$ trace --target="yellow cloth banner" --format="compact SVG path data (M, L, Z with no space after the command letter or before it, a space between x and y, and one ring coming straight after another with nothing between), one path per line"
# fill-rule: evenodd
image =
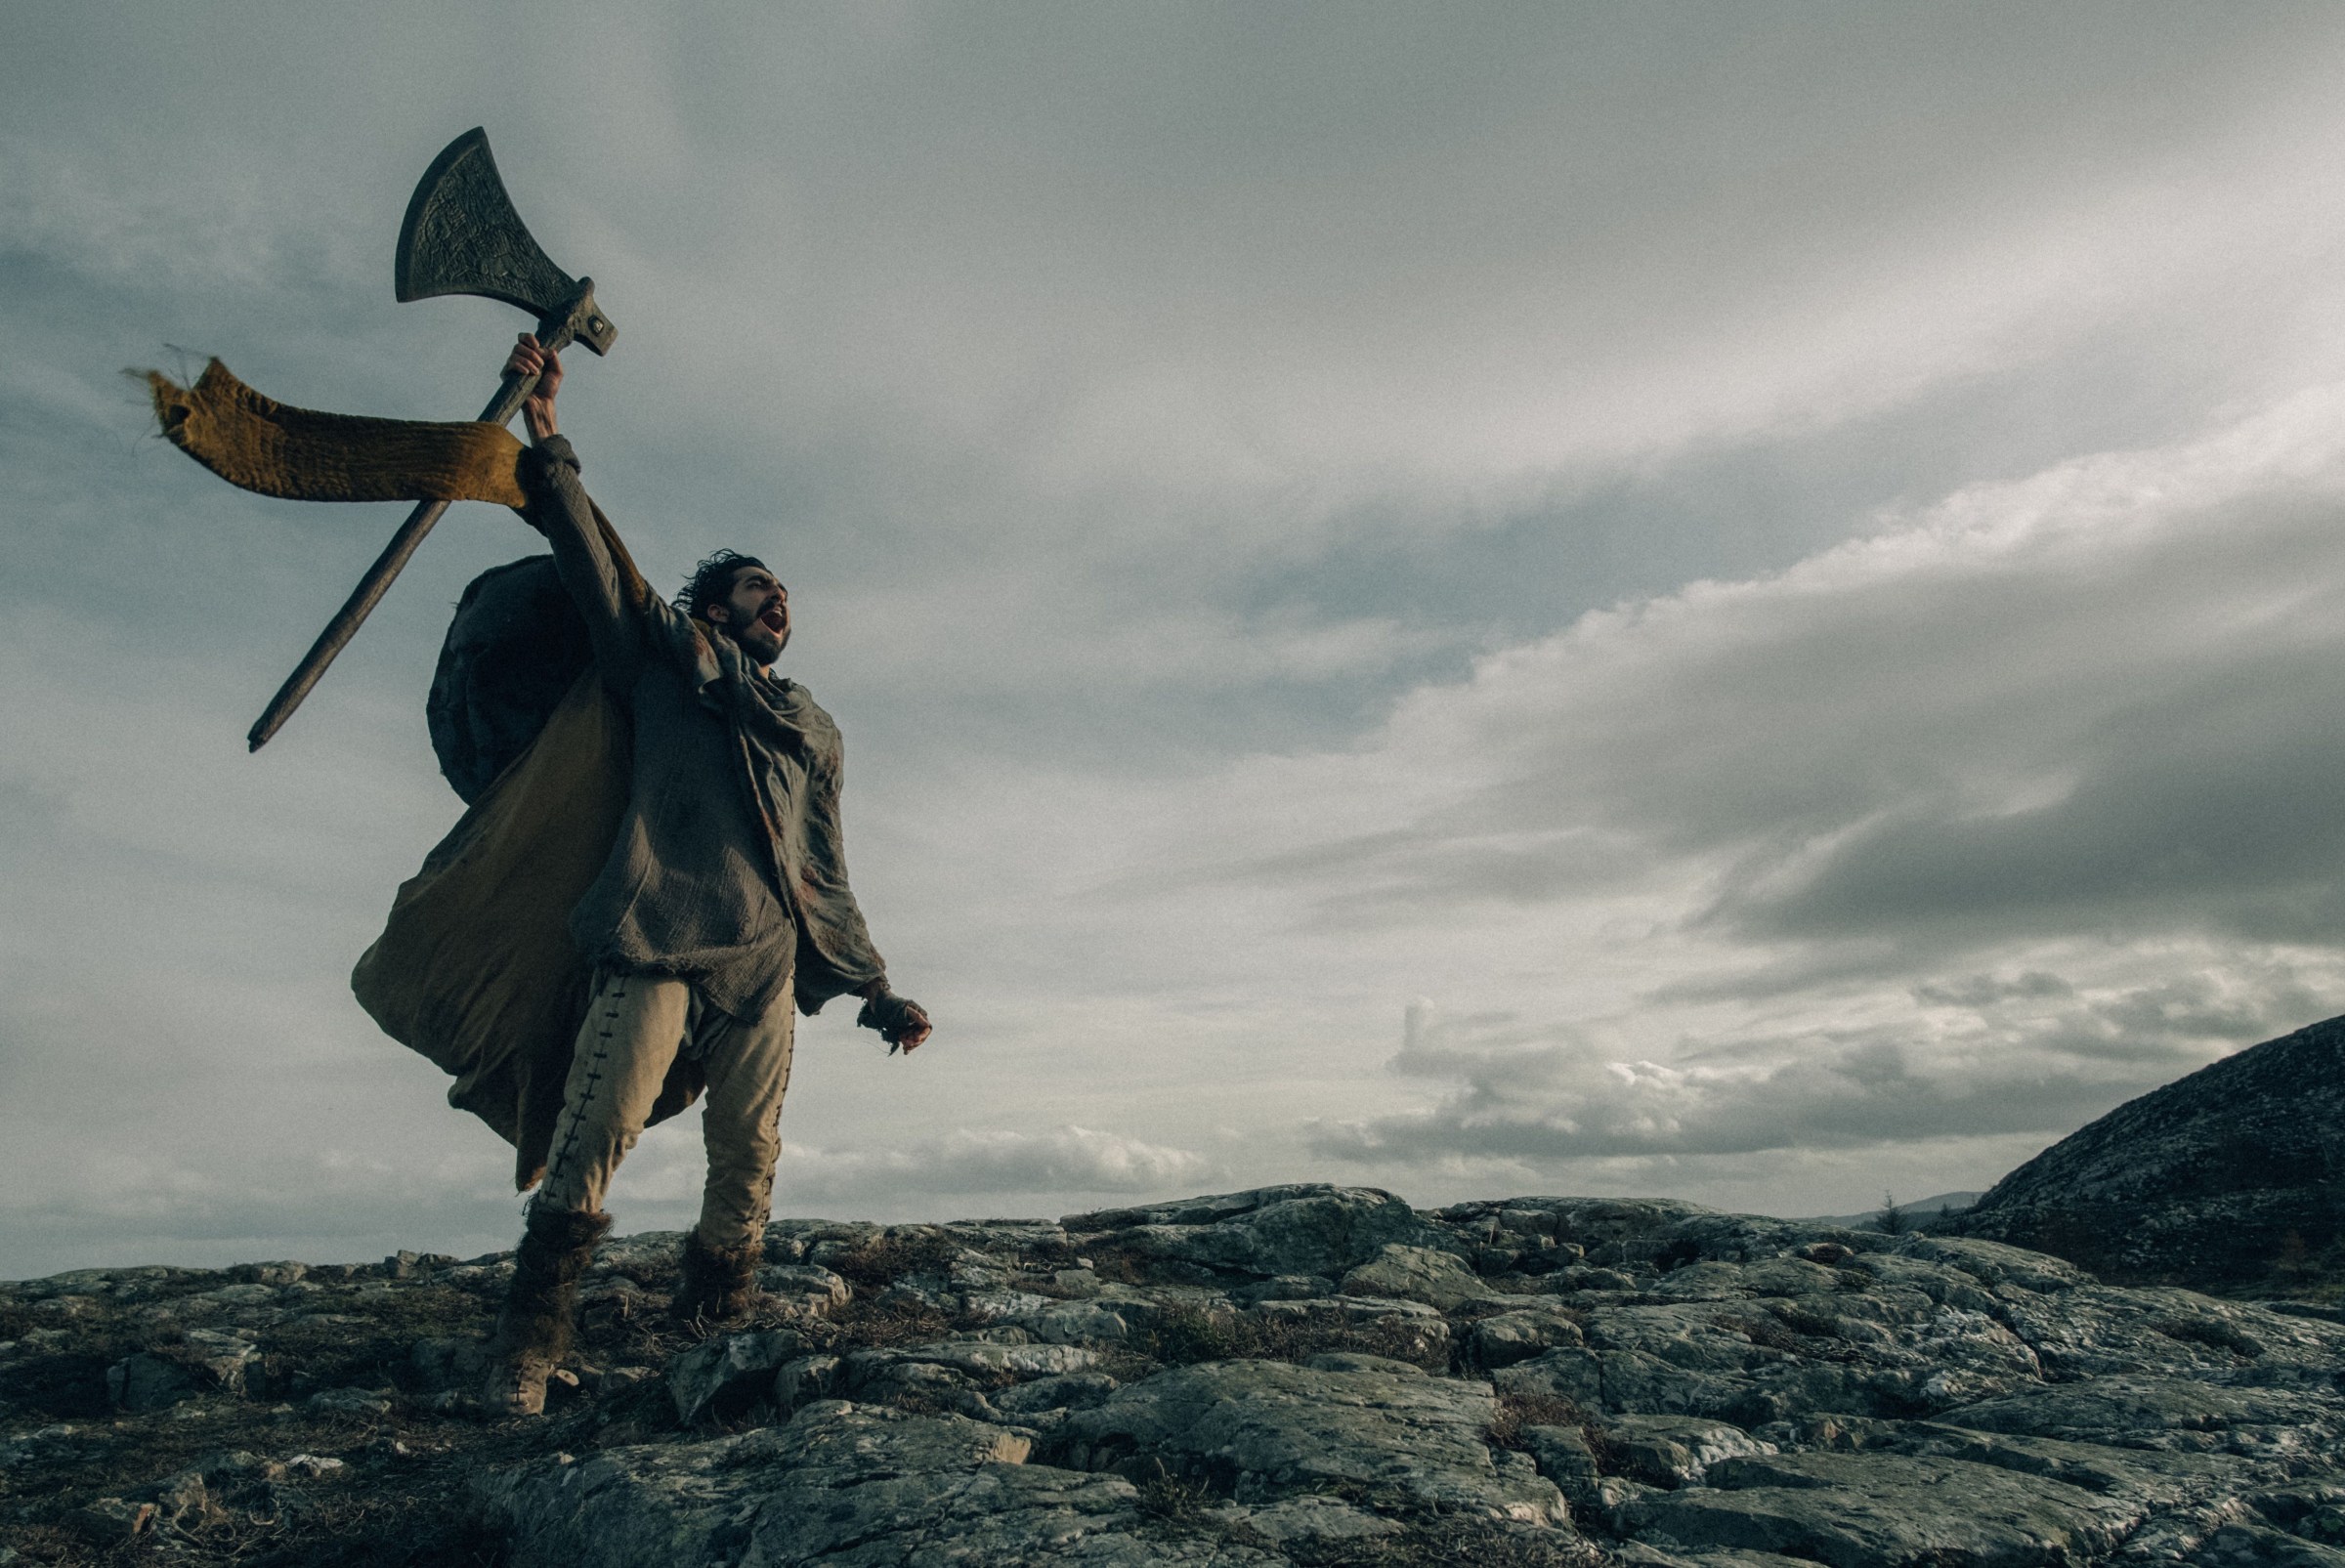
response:
M324 501L480 500L520 509L527 499L516 471L524 445L505 428L485 422L434 423L326 413L278 403L243 383L215 358L192 387L181 387L157 370L144 372L164 436L194 459L236 487L282 498Z

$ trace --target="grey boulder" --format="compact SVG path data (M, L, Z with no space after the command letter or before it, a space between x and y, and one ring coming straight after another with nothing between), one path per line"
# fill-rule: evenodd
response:
M1377 1189L1303 1184L1272 1187L1144 1208L1102 1211L1067 1217L1064 1228L1117 1244L1146 1257L1253 1276L1312 1275L1339 1276L1373 1259L1386 1244L1418 1244L1432 1239L1427 1226L1401 1198Z
M709 1442L613 1449L576 1462L542 1461L487 1478L478 1489L484 1511L515 1541L514 1568L729 1568L751 1562L763 1568L901 1568L929 1563L1006 1568L1048 1562L1101 1568L1181 1563L1201 1568L1273 1568L1284 1559L1212 1535L1163 1531L1142 1507L1138 1489L1122 1478L1027 1464L1028 1441L994 1425L955 1416L914 1416L833 1401L808 1408L787 1426Z
M1310 1493L1340 1492L1358 1501L1448 1509L1534 1524L1565 1523L1568 1514L1555 1485L1539 1477L1528 1457L1489 1448L1484 1435L1498 1413L1488 1385L1394 1370L1333 1370L1271 1362L1230 1361L1181 1368L1119 1389L1098 1407L1074 1414L1051 1439L1050 1459L1078 1469L1190 1477L1244 1504Z

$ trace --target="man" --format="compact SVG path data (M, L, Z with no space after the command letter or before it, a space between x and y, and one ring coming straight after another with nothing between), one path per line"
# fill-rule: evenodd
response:
M611 1223L601 1205L617 1166L640 1134L679 1051L697 1055L708 1089L703 1123L708 1164L701 1216L686 1240L676 1316L717 1322L746 1312L762 1245L791 1050L793 1001L808 1013L839 994L865 998L859 1021L909 1053L931 1034L925 1012L891 991L845 878L837 812L841 747L834 724L801 688L770 670L790 636L789 593L760 560L722 550L702 563L675 608L653 594L634 594L580 485L576 454L559 433L556 406L563 366L525 333L506 368L539 377L522 411L533 444L519 467L528 520L551 542L557 573L586 623L600 679L633 732L630 795L608 860L570 916L570 933L593 970L593 998L577 1036L541 1187L532 1202L497 1336L488 1400L493 1414L539 1414L549 1374L568 1348L577 1281Z

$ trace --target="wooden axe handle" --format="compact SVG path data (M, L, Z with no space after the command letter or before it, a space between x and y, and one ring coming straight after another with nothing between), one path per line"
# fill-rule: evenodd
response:
M360 628L450 503L443 499L418 503L249 730L248 752L258 750L282 727ZM479 419L502 426L507 424L535 386L536 376L508 372ZM537 340L548 354L557 353L576 339L577 312L574 307L560 319L549 318L538 325Z

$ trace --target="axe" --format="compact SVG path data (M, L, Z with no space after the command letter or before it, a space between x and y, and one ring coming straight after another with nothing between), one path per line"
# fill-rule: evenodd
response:
M594 302L591 277L573 278L550 261L523 224L500 180L484 130L476 127L451 142L430 165L410 199L400 233L395 268L395 297L402 303L442 295L470 294L504 301L537 318L535 336L549 355L575 342L604 356L615 341L616 327ZM248 750L256 751L276 734L355 634L449 503L427 500L417 505L248 732ZM507 424L535 385L536 377L508 373L479 418L501 426Z

